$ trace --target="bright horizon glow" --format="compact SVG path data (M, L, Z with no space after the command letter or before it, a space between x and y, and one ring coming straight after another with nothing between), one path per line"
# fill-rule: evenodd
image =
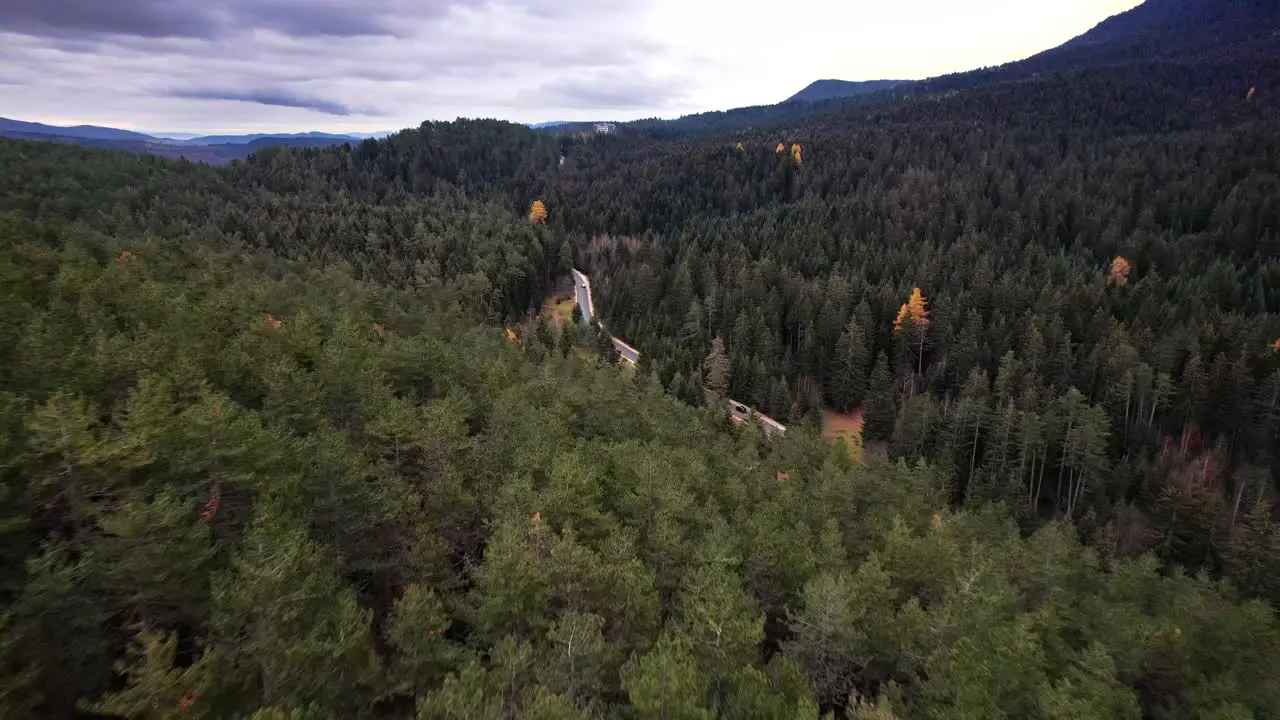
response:
M329 37L252 27L209 37L133 37L96 31L0 32L0 116L53 125L100 125L155 134L230 134L316 131L337 133L386 131L460 117L494 117L525 123L665 117L780 102L815 80L921 79L1018 60L1064 43L1110 16L1140 4L1135 0L1082 0L1072 3L977 0L962 4L941 0L905 0L898 2L792 0L783 6L751 0L608 0L550 11L537 0L462 4L431 0L438 14L407 19L386 11L396 22L394 34ZM330 0L330 5L355 13L359 0ZM4 13L0 8L0 26L11 27Z

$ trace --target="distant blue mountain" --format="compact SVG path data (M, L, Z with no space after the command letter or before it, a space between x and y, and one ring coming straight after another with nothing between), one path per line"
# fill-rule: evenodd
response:
M71 138L78 138L98 140L115 140L158 141L155 137L141 133L113 128L88 125L68 126L55 126L38 123L20 121L6 118L0 118L0 131L39 135L52 135Z
M349 143L357 143L368 137L379 137L390 133L335 134L316 132L285 134L260 134L166 137L96 126L61 127L0 118L0 136L36 141L69 143L93 147L151 154L214 164L221 164L248 157L252 153L271 147L284 146L312 148Z
M335 134L311 131L302 133L275 133L228 135L217 135L199 136L176 141L180 144L188 145L246 144L260 140L308 139L323 140L332 140L343 142L363 139L364 135L346 134Z

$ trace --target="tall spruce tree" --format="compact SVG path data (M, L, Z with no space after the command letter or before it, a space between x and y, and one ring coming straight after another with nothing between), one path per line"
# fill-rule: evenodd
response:
M877 357L868 381L864 411L864 420L863 433L867 439L883 441L889 439L893 432L896 417L895 384L889 368L887 355L881 350Z

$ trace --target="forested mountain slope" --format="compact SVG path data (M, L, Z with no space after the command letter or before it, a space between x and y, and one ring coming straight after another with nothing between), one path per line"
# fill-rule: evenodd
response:
M1231 43L1193 52L980 83L974 89L905 97L710 138L657 142L639 136L551 137L497 122L430 124L355 149L266 155L240 169L261 182L318 182L369 202L390 203L448 186L522 212L534 198L545 200L553 230L592 278L610 327L642 350L665 388L691 403L703 402L704 359L717 336L728 350L731 395L786 422L814 416L824 407L865 408L866 437L893 457L930 459L954 471L956 502L1004 501L1031 527L1052 518L1071 518L1094 543L1117 542L1132 554L1152 550L1169 563L1226 575L1225 550L1251 506L1275 504L1280 425L1280 265L1280 163L1277 66L1264 50L1275 42L1275 28L1252 16L1226 13L1212 26L1232 28ZM915 287L924 306L898 322Z
M1177 76L1177 91L1208 89L1213 100L1226 96L1242 96L1250 87L1275 88L1278 70L1273 58L1280 56L1280 5L1270 0L1149 0L1101 23L1097 27L1063 45L1019 61L900 84L867 93L800 103L787 102L771 105L701 113L666 121L638 121L618 127L623 134L636 133L652 139L682 139L771 127L788 132L823 124L855 122L869 112L899 103L910 106L920 99L935 101L957 91L989 89L1002 84L1035 82L1059 73L1078 87L1087 87L1093 78L1081 75L1104 72L1113 78L1106 85L1122 84L1127 108L1143 107L1147 89L1165 86L1171 76ZM1275 111L1277 93L1271 92L1257 98Z
M821 708L863 717L921 718L956 713L985 717L1197 717L1213 712L1276 714L1279 626L1267 605L1128 555L1120 542L1085 550L1071 528L1053 523L1025 538L1001 509L948 507L952 486L933 469L875 464L855 469L803 430L770 444L754 429L739 437L640 378L639 384L578 355L546 325L524 337L523 353L483 319L517 315L538 300L564 258L556 228L537 229L506 209L464 198L463 189L499 186L505 163L543 163L547 149L532 137L472 169L466 186L362 199L288 167L336 155L280 153L248 167L225 170L52 145L0 142L4 319L0 334L5 479L3 698L7 715L61 717L80 707L124 717L459 717L814 717ZM1274 530L1265 513L1249 512L1224 552L1233 578L1255 595L1271 588Z
M0 714L7 717L494 718L977 718L1280 718L1280 528L1274 519L1280 427L1280 139L1270 29L1262 24L1228 49L958 80L951 89L868 99L716 135L716 123L606 136L554 135L499 121L436 123L347 147L268 150L224 168L67 146L0 140L0 648ZM592 332L529 317L574 266L588 270L608 326L644 351L634 376L595 357ZM704 362L717 338L726 349L728 393L791 423L780 440L728 422ZM816 437L816 413L863 407L869 452L862 466ZM545 203L545 225L526 217L533 200Z
M1084 549L1071 527L1053 523L1025 537L1001 508L950 507L947 477L926 467L874 463L859 468L803 430L770 443L755 429L731 431L722 413L698 411L665 394L650 375L634 380L573 350L574 340L544 324L513 346L487 318L510 313L551 253L523 255L552 233L452 193L416 199L409 224L385 207L313 189L277 195L241 173L138 156L0 141L0 272L4 312L0 314L0 476L4 484L0 701L7 717L68 717L75 706L111 717L691 717L808 718L832 709L853 717L1199 717L1216 712L1268 717L1280 712L1280 626L1267 604L1108 548ZM1227 554L1240 582L1266 583L1274 528L1263 513L1250 513Z

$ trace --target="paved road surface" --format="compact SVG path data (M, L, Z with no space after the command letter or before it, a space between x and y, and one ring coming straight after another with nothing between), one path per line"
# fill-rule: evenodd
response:
M746 422L752 418L756 418L760 420L763 426L764 430L767 434L780 434L785 433L786 427L769 417L755 410L736 401L730 400L730 414L732 419L736 422Z
M589 279L577 269L573 270L575 297L578 306L582 311L583 321L588 325L592 325L595 321L594 310ZM639 351L618 338L611 335L611 339L620 357L634 366L639 361Z
M593 307L589 281L585 275L575 269L572 271L574 279L575 294L577 305L581 309L584 322L590 326L594 321Z
M638 363L639 353L636 349L619 339L611 336L615 348L620 356L628 362L634 365Z
M730 400L730 414L735 422L745 422L752 418L758 418L762 423L767 434L785 434L786 427L774 420L737 401ZM583 320L589 325L594 322L594 311L589 280L585 274L575 269L572 272L574 278L575 296L578 307L582 309ZM615 348L622 359L634 365L638 363L639 351L618 338L610 335Z

